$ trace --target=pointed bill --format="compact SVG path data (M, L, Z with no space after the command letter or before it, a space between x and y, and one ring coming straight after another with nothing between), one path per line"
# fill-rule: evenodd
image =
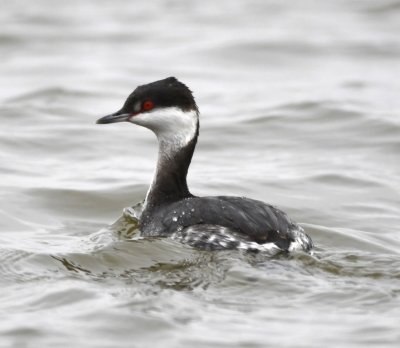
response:
M104 124L120 122L129 121L129 117L132 116L132 115L128 113L124 113L120 111L117 112L103 117L97 120L96 124Z

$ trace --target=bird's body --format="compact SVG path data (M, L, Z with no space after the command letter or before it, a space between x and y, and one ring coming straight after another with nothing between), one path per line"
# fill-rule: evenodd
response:
M290 220L285 213L273 206L259 201L243 197L220 196L214 197L197 197L191 194L187 185L186 178L199 133L199 112L191 92L185 85L172 77L138 87L128 98L121 110L114 114L101 118L97 123L109 123L127 121L149 128L157 135L159 146L158 162L154 178L145 200L139 222L141 234L145 236L170 236L192 246L203 249L274 249L283 251L302 250L309 251L313 245L311 240L301 227Z
M286 214L275 207L256 200L243 197L221 196L212 197L189 197L150 209L144 210L141 217L141 234L152 236L175 236L186 237L186 243L206 249L215 249L234 248L239 246L242 241L242 248L250 247L257 248L251 242L261 245L272 244L281 250L289 250L298 244L298 234L302 231L299 226L290 221ZM300 241L307 248L307 239ZM233 238L224 238L228 234ZM214 238L217 234L221 238Z

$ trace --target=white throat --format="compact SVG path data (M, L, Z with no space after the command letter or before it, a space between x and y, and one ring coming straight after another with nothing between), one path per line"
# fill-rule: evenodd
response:
M178 149L186 146L196 135L198 124L198 112L193 110L184 112L180 108L174 107L166 107L168 108L156 109L153 111L140 114L131 118L130 122L143 126L153 131L156 135L161 146L177 150Z
M147 193L144 205L144 209L147 207L148 199L153 189L159 185L160 175L166 170L171 170L173 166L170 161L174 161L174 158L179 151L184 148L197 136L198 128L199 116L198 112L194 110L190 111L183 111L179 108L173 107L167 107L169 108L157 109L153 111L140 114L131 118L130 122L143 126L151 130L156 134L159 144L159 150L157 166L153 178L151 185Z

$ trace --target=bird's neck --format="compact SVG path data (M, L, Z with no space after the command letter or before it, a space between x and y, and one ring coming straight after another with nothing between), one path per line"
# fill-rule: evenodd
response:
M153 179L145 200L145 209L149 209L170 202L172 202L192 196L187 185L187 175L188 171L197 141L199 130L198 120L196 120L193 127L184 131L171 134L157 134L159 147L158 152L158 158L157 165Z

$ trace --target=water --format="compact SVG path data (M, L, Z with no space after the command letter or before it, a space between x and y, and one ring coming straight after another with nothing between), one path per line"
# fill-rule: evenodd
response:
M0 347L271 347L398 347L400 340L400 160L400 82L400 2L395 0L373 1L185 1L72 1L64 2L3 0L0 5L0 84L0 174L0 287ZM144 198L154 169L156 154L156 140L149 131L127 124L100 126L93 124L98 117L117 110L136 85L175 75L192 88L202 113L200 139L189 174L190 189L197 195L245 195L278 205L307 230L317 246L314 255L301 254L272 256L234 251L218 252L198 251L166 239L137 239L132 221L121 212Z

